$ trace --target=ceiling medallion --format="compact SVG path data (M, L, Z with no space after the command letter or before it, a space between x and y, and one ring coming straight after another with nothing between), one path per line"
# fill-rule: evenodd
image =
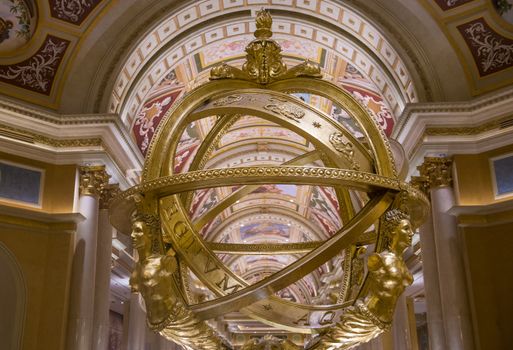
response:
M288 70L282 60L279 45L271 39L271 15L263 10L257 13L255 39L246 47L247 60L241 69L224 64L211 69L211 81L191 91L168 111L149 147L141 183L120 194L111 201L111 221L121 232L130 233L139 258L130 280L133 291L141 294L145 300L149 327L188 349L248 349L348 349L374 338L390 327L397 298L413 280L401 255L411 243L413 231L427 215L428 204L425 195L399 179L388 140L372 116L347 92L322 78L319 67L308 61ZM230 243L208 240L202 230L222 212L261 186L271 184L285 184L333 187L335 191L343 224L341 228L324 241L310 242L291 242L279 247L277 243L253 245L235 242L232 253ZM219 136L242 116L257 117L285 128L308 140L315 149L288 160L280 166L263 162L259 165L218 168L205 167ZM343 277L336 285L335 296L331 304L304 304L283 299L278 292L300 280L340 253L344 256ZM223 254L254 254L257 248L264 254L301 253L293 263L252 283L240 276L218 256L220 242ZM283 337L284 332L297 335L286 340L272 336L253 340L248 333L245 344L224 337L209 322L235 310L276 330ZM191 122L216 116L215 126L206 135L187 172L174 173L174 162L181 136ZM342 106L365 136L356 138L345 126L291 94L297 92L321 96ZM216 187L236 188L232 194L218 202L199 218L189 217L193 191ZM189 270L209 296L200 300L192 294Z

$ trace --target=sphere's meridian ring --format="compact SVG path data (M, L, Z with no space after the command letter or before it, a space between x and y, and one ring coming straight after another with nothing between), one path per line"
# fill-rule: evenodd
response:
M372 153L376 162L375 165L377 174L397 178L397 173L391 148L384 131L377 122L351 94L340 87L328 81L320 79L314 79L303 77L298 77L293 79L280 80L272 83L267 86L268 89L284 92L305 92L324 97L338 104L344 108L349 112L350 116L355 119L369 144Z
M212 115L233 114L237 113L255 116L271 121L293 131L313 143L317 149L325 152L337 167L364 171L369 172L374 172L373 160L367 149L347 130L340 124L333 121L330 117L290 95L282 93L257 89L241 89L236 92L224 93L214 96L211 101L200 107L190 114L190 118L197 119ZM342 148L347 146L347 152Z

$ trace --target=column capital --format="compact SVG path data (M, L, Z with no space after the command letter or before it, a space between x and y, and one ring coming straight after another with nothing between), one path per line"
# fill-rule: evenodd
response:
M410 182L411 185L417 189L421 191L429 198L429 187L430 189L429 183L429 179L425 176L412 176Z
M121 191L119 187L119 184L107 184L101 188L100 195L100 209L108 209L110 200L120 193Z
M423 164L417 167L421 176L412 178L412 184L425 191L435 188L440 187L452 186L452 158L448 157L425 157Z
M104 165L97 165L93 166L80 166L79 168L80 180L80 196L93 196L98 197L103 189L108 183L110 177L107 173Z

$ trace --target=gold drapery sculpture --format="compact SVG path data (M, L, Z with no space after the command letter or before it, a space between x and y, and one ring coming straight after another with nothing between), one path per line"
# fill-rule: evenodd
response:
M139 258L130 281L133 291L141 293L146 305L149 327L185 347L193 349L218 349L231 346L205 322L231 311L240 311L253 318L281 329L310 335L314 339L305 346L310 349L349 349L378 335L389 327L397 299L412 280L401 255L411 243L412 229L420 224L427 212L428 202L423 193L404 182L398 177L388 140L374 118L345 91L330 82L321 79L320 67L308 61L288 69L283 61L280 47L271 37L272 18L267 11L258 11L255 38L246 48L247 60L241 69L223 63L211 69L211 81L191 91L168 111L150 145L140 184L118 195L111 203L111 221L120 231L131 234ZM310 245L269 247L269 251L305 250L305 254L286 268L252 285L229 269L214 253L215 242L205 242L199 231L220 212L260 185L273 183L333 186L341 206L342 228L327 240ZM289 129L310 141L316 150L303 154L279 166L262 166L210 169L203 168L219 138L239 117L245 115L256 116ZM346 278L336 285L332 305L305 305L281 300L275 293L300 279L342 251L346 252L347 258L344 264ZM190 122L212 116L218 116L216 124L205 138L187 173L173 173L174 156L180 136ZM292 96L289 92L304 92L322 96L342 106L360 128L365 136L361 139L323 113ZM243 186L193 223L188 215L192 190L235 185ZM188 292L187 270L191 270L216 299L198 303ZM268 338L265 342L255 340L244 345L249 349L256 349L264 343L280 348L294 348L291 342L281 343ZM375 243L375 250L364 263L362 243L369 244L369 239ZM357 209L353 197L358 197L362 210ZM312 165L321 160L325 167ZM252 248L267 249L264 245ZM229 253L230 247L225 245L224 249Z

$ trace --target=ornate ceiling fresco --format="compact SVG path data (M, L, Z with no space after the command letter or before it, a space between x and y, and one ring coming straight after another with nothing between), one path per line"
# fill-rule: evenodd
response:
M249 16L247 20L226 20L219 24L205 27L209 19L249 9L253 12L263 6L267 6L285 16L275 15L273 28L286 56L293 58L307 58L322 65L328 75L336 73L336 64L328 62L327 55L346 61L364 74L372 82L394 112L401 112L406 102L413 102L418 99L412 80L401 58L376 27L353 11L336 2L326 1L248 1L211 1L191 4L174 13L152 32L146 35L126 62L116 82L109 106L109 112L120 112L123 118L132 119L141 104L146 100L145 96L153 85L159 81L169 70L188 61L194 66L192 74L199 83L196 76L220 60L234 60L243 57L241 49L249 42L254 26ZM204 25L193 34L177 42L173 42L183 31L200 26ZM304 19L290 19L287 12L304 17ZM319 27L319 18L326 22L326 26Z
M87 31L93 20L106 6L109 1L93 0L51 0L45 1L19 0L1 0L0 5L0 81L3 85L2 90L9 95L35 103L43 106L57 109L60 94L66 79L65 68L73 59L74 51L80 48L79 42Z
M9 1L0 1L0 52L4 54L14 50L19 49L29 42L35 31L38 18L37 13L37 8L35 2L30 0L9 0Z
M469 82L475 95L501 87L509 85L513 75L513 24L508 22L510 10L504 10L501 16L497 8L498 0L473 0L447 1L443 0L431 1L423 0L424 7L433 15L459 55Z
M431 86L421 86L429 77L413 77L421 73L420 61L410 55L398 54L396 37L390 37L391 26L381 28L383 20L373 22L358 10L338 1L324 0L216 0L170 3L154 22L152 29L140 28L136 40L117 48L125 52L115 53L118 58L107 79L116 79L111 97L102 89L112 84L106 80L97 86L89 82L77 82L71 72L75 72L88 61L102 63L101 58L88 55L83 49L92 51L105 30L105 25L118 15L130 18L129 9L134 1L114 2L107 0L52 0L36 2L32 0L1 0L0 5L0 84L8 95L57 110L63 105L62 96L80 95L72 91L75 87L85 89L91 100L83 106L65 107L78 112L85 107L101 112L117 112L132 123L143 102L148 101L148 92L172 70L183 66L188 89L202 81L202 73L220 59L237 60L237 48L243 46L253 29L250 19L251 13L263 6L269 8L277 20L273 28L290 62L304 56L322 64L325 74L335 80L340 76L329 56L347 62L377 87L380 96L393 115L398 116L407 103L429 99L434 93ZM513 10L506 8L496 10L496 0L420 0L422 6L438 24L439 28L449 41L461 60L472 94L479 94L505 86L512 75ZM93 81L96 68L88 66ZM96 90L88 91L94 85Z

